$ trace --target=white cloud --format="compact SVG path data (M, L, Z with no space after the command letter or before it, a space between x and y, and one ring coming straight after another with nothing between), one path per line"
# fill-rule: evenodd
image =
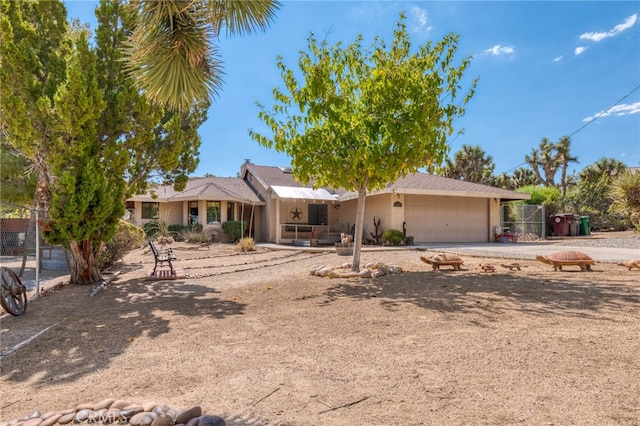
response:
M564 57L564 55L560 55L562 56L559 56L555 58L554 58L552 62L557 62L561 61Z
M577 47L574 51L574 53L576 56L582 54L587 48L583 46L579 46L581 47Z
M605 32L590 32L584 33L579 36L580 40L588 40L598 42L606 38L613 37L630 28L634 26L637 20L637 13L626 18L623 23L615 26L612 30Z
M591 121L597 118L600 118L608 116L623 116L635 114L640 113L640 102L636 102L632 104L624 104L616 105L606 110L600 112L591 117L584 118L582 121L586 122Z
M426 24L428 24L428 16L426 10L416 6L411 8L409 17L411 30L414 32L423 32L428 31L432 28Z
M514 53L515 51L513 47L497 45L489 49L484 50L484 53L489 54L496 56L509 55Z

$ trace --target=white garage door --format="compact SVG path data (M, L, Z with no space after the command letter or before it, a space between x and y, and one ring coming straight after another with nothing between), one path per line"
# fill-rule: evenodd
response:
M434 196L405 196L405 216L407 235L413 236L415 242L487 242L489 237L488 200L481 198L473 198Z

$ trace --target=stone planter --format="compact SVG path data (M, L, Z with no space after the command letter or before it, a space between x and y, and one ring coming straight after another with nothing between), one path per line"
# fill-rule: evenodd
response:
M353 243L335 243L336 253L341 256L349 256L353 255Z

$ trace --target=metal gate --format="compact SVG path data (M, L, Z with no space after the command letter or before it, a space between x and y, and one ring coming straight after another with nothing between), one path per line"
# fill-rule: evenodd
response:
M517 235L519 241L533 241L546 238L546 217L544 205L532 205L522 204L518 202L510 202L501 204L501 224L504 233Z

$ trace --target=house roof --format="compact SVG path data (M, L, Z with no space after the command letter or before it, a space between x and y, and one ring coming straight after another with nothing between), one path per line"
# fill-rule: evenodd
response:
M188 181L184 191L175 191L172 186L157 186L145 194L132 197L130 200L135 201L159 201L164 202L198 200L223 200L258 205L265 204L258 197L244 180L238 178L222 177L207 177L203 178L193 178Z
M271 186L274 192L280 199L299 199L319 201L337 201L337 195L331 193L323 188L316 189L304 187L278 186Z
M432 195L473 197L484 198L496 198L510 200L529 200L531 195L518 192L490 186L434 175L427 174L418 172L407 176L387 185L384 189L374 191L369 195L388 193L392 193L418 195ZM357 193L350 191L343 194L339 197L339 201L344 201L357 198Z

